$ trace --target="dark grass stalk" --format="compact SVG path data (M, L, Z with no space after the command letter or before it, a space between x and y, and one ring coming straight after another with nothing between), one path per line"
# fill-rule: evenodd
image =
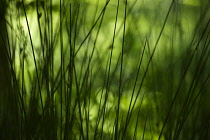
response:
M96 36L93 44L93 48L89 58L88 64L88 68L89 70L90 63L93 57L94 51L95 53L96 44L98 37L102 24L104 18L105 10L103 14L102 13L101 21L100 21ZM88 129L87 130L87 140L88 138ZM90 102L90 93L89 95L89 104ZM96 127L95 131L97 131L97 125L96 123ZM96 134L95 136L94 134L94 140L95 138ZM88 122L89 122L89 120L85 121ZM88 123L87 126L88 127ZM97 9L96 10L97 12ZM91 86L90 87L91 89ZM100 108L100 105L99 106ZM89 111L89 108L88 109Z
M104 13L101 20L101 21L99 25L99 27L97 33L96 38L94 42L94 47L90 57L90 61L92 59L93 53L95 49L96 45L96 41L98 37L99 32L102 24L102 22L104 18L103 19L104 15ZM99 123L100 119L101 118L99 113L96 120L97 120L96 127L95 128L94 139L96 139L96 135L98 130L98 127L97 127ZM100 112L100 108L102 104L102 98L103 98L101 94L99 106L99 110L98 111ZM110 80L107 80L107 84L108 82ZM106 104L106 101L103 103ZM105 68L109 68L111 67L107 67ZM105 78L104 81L106 81ZM110 60L112 59L107 59ZM109 69L109 71L108 74L110 71ZM111 49L113 49L112 47ZM102 92L103 94L103 91ZM103 125L102 126L103 128Z
M116 10L116 15L114 28L114 32L111 46L110 54L109 58L107 62L108 66L106 67L107 69L107 75L104 80L106 81L105 85L106 89L105 93L104 102L102 105L102 108L101 107L102 112L102 126L101 130L103 133L104 125L105 118L104 118L106 110L106 104L108 96L108 94L110 87L110 74L112 62L112 58L113 50L114 42L115 38L116 28L118 16L119 4L119 0L118 1L118 2ZM96 138L97 129L99 128L96 128L95 130L94 139ZM103 98L101 94L100 105L101 105L102 98ZM102 139L102 132L100 135L100 139ZM101 120L98 118L100 118L98 114L97 120ZM101 106L99 106L99 110L100 108ZM102 92L103 94L103 89ZM108 0L107 2L109 2Z
M85 72L84 79L82 79L83 82L82 83L80 87L81 87L79 94L80 93L84 92L82 91L82 87L84 87L87 82L88 78L89 80L88 76L89 78L88 74L89 76L90 66L91 60L94 53L95 47L94 45L92 52L91 51L91 55L88 61L87 68ZM90 100L90 93L88 94L89 96L88 95L89 98L89 102ZM86 127L86 128L88 132L88 124ZM82 116L80 111L80 117L82 120L81 116ZM81 128L83 126L81 122ZM100 30L100 26L99 28L98 32ZM79 101L79 106L80 106L80 102ZM97 39L98 38L96 38L95 43ZM87 136L88 138L88 134L87 132ZM85 90L88 91L88 89ZM86 99L83 100L86 101ZM86 108L85 105L84 108ZM85 121L88 122L88 120ZM83 63L84 65L84 60ZM82 107L78 107L80 108Z
M107 65L110 65L110 55L108 59L107 59L106 72L110 72L108 74L110 74L109 77L109 80L105 78L108 78L108 77L105 76L104 79L105 77L104 82L105 80L104 85L105 88L102 89L102 93L104 93L105 94L104 96L106 97L103 97L103 94L101 94L100 101L100 106L98 107L102 107L98 109L101 110L102 110L100 115L102 116L100 117L99 116L98 114L97 119L98 120L100 121L100 118L102 119L100 138L100 139L104 138L101 136L103 136L103 132L106 119L105 117L107 116L106 114L110 113L108 112L109 110L107 109L107 105L109 94L107 93L109 93L113 78L112 78L116 73L118 66L120 62L120 57L118 57L118 59L114 69L112 73L111 72L111 66L109 67L107 67ZM114 132L114 131L115 130L111 131ZM115 134L113 133L112 133L113 135ZM110 71L109 70L110 68ZM103 100L104 99L104 102ZM114 130L114 127L113 128Z
M199 79L200 81L202 71L203 71L206 64L207 63L202 64L203 55L204 51L202 51L200 58L198 61L198 64L195 69L196 69L195 72L194 76L191 83L187 93L188 93L185 101L184 102L182 109L182 111L180 113L178 121L179 120L180 120L176 126L177 126L177 129L174 130L176 130L174 136L176 137L176 136L178 137L181 130L183 126L186 119L182 120L184 121L181 120L182 116L185 116L185 114L189 111L187 111L189 108L190 104L190 100L192 100L192 96L193 96L192 94L194 93L197 86ZM205 33L207 30L209 22L208 22L206 26L206 28L205 28L200 40L196 46L196 50L195 48L196 51L200 43L203 38ZM205 49L205 45L203 49L203 50ZM174 138L174 139L178 139L179 138ZM192 58L194 56L193 54ZM207 56L207 58L206 61L208 58ZM183 117L185 118L187 117Z
M93 29L94 29L100 18L103 14L105 12L106 8L110 1L111 0L107 0L107 1L103 9L95 22L92 26L88 33L84 39L81 43L77 50L76 49L75 56L76 56L79 51L84 43L91 33Z
M22 81L21 85L22 91L21 90L22 93L21 98L20 98L23 103L24 99L24 94L26 94L25 91L25 82L24 78L25 76L24 71L25 73L24 68L24 66L25 62L24 64L25 60L25 55L24 57L25 53L25 50L23 50L22 61L22 77L21 81ZM23 115L22 114L21 121L21 137L20 138L24 137L22 136L23 134L23 130L24 122Z
M199 103L198 104L198 108L196 112L197 112L195 116L195 119L194 124L192 129L193 131L191 132L195 132L196 126L198 119L199 112L201 107L201 100L202 94L201 96L202 91L204 88L204 87L209 79L210 77L210 73L209 73L204 82L203 84L202 82L202 86L196 96L193 102L192 103L192 104L189 109L186 116L187 119L187 117L190 113L192 109L195 105L196 102L199 97L200 97ZM193 137L195 135L192 135L192 139Z
M144 126L142 137L142 140L144 140L146 129L147 121L148 117L148 113L147 113L145 121Z
M174 2L173 0L170 6L165 19L162 27L158 37L155 43L155 45L151 55L150 56L149 60L147 64L146 69L143 75L138 91L135 99L134 102L133 106L132 106L130 110L129 108L130 114L132 114L134 107L136 103L137 99L139 95L144 81L148 70L149 66L152 61L152 59L156 50L157 47L160 39L164 30L166 23L168 19L169 14L173 6ZM161 136L162 131L160 134L159 140Z
M139 105L137 117L135 128L133 136L133 140L134 140L138 139L136 137L138 130L139 118L142 105L144 99L145 93L144 93L142 98L141 101L140 105ZM144 136L143 138L146 127L146 122L145 120L145 125L143 133L142 139L144 139ZM147 121L148 113L147 115L146 119ZM127 118L126 117L126 119L127 119ZM124 136L124 135L123 134L123 136Z
M42 15L41 11L40 13L39 11L38 7L39 9L39 2L40 1L36 0L36 7L37 17L38 27L40 38L41 46L42 50L42 54L43 53L45 52L44 48L45 50L43 43L42 31L41 28L40 19ZM44 58L44 54L41 55L43 55L43 59Z
M102 122L101 129L103 130L105 118L105 112L108 93L107 95L105 90L105 93L104 102L103 99L104 88L107 88L107 90L109 89L111 82L106 81L107 80L106 78L108 77L104 76L104 81L103 88L98 90L99 91L95 94L98 95L98 94L101 90L102 94L100 96L99 106L98 113L96 120L96 123L94 133L94 140L98 138L96 138L98 134L101 140L102 138L102 132L99 132L99 129L100 121L102 121L101 124ZM109 64L110 57L108 60L107 58L106 71L104 72L108 72L107 70L111 67L107 67L110 63ZM117 64L116 67L114 68L117 68ZM107 73L104 74L107 75ZM108 86L106 85L107 83L108 85Z
M164 30L166 24L171 10L175 1L174 0L172 1L166 16L164 21L163 24L163 25L157 39L155 43L154 48L151 55L150 56L149 60L147 64L146 69L142 78L142 80L140 86L140 87L137 93L137 97L135 99L134 104L131 110L131 113L133 109L136 102L138 96L139 96L141 89L142 86L146 76L147 72L149 68L149 66L152 61L152 59L156 50L157 47L160 39ZM161 134L160 135L161 137Z
M61 73L60 88L61 88L60 91L60 139L63 139L62 135L63 129L63 98L62 100L63 96L63 79L62 81L63 73L64 61L63 46L63 30L62 32L63 28L62 30L63 24L63 2L64 1L60 0L60 48L61 54L60 58L61 68Z
M126 21L127 13L127 0L125 1L124 14L124 19L123 23L124 21L123 35L122 46L121 50L120 63L120 75L119 80L118 95L117 109L116 114L115 126L115 130L113 131L115 131L114 138L115 140L119 139L117 138L120 137L120 132L118 135L119 127L118 129L119 125L118 127L120 118L119 118L121 98L122 94L122 86L123 78L122 80L123 72L123 63L124 55L125 41L125 37L126 23L127 19ZM119 0L118 1L118 5L120 4L119 1Z
M131 111L131 108L134 97L136 87L138 78L139 78L140 69L141 67L144 54L146 46L147 39L146 39L142 53L141 58L139 60L139 64L137 68L138 68L137 71L135 78L134 84L133 87L130 101L127 113L126 120L123 132L123 136L122 136L123 138L126 133L127 127L129 123L131 116L132 115L130 111Z
M66 91L70 93L66 95L66 100L67 98L66 105L66 114L65 118L66 118L65 120L66 124L65 122L64 138L65 140L68 139L69 139L69 132L68 134L70 127L69 129L70 112L70 108L72 97L72 92L73 80L72 82L73 76L73 67L74 63L73 65L74 59L74 49L72 45L72 23L71 25L72 21L72 7L70 3L69 7L70 5L69 13L70 17L69 15L70 22L68 36L69 36L68 40L70 45L70 50L69 52L70 60L68 68L68 89L70 89Z
M187 105L190 99L190 95L192 87L194 83L193 81L194 81L196 77L196 73L197 73L199 68L201 67L199 66L197 66L196 69L196 71L193 79L189 88L188 94L185 101L183 106L182 111L181 110L179 117L180 115L179 119L182 115L180 114L183 114L186 106L187 109ZM194 56L201 41L205 33L206 29L208 26L209 22L208 22L204 30L204 32L200 38L198 42L199 43L197 43L192 55L191 55L189 63L188 63L186 68L182 79L183 79L186 74L186 73L188 70L190 66ZM199 62L201 61L202 57L201 56ZM177 92L179 92L178 90L181 88L178 88ZM201 63L198 63L198 64L199 65ZM182 83L181 80L180 83ZM177 127L179 126L178 124ZM175 135L176 137L176 132ZM178 123L180 123L179 121ZM180 85L181 87L181 84Z
M3 94L4 95L3 98L4 99L1 107L2 119L1 121L8 121L6 122L1 122L1 128L2 130L0 134L0 138L4 139L7 138L14 138L14 136L15 134L17 137L21 137L21 135L18 135L22 132L21 131L19 128L19 121L16 121L15 118L19 118L19 114L18 109L19 106L23 105L18 99L21 98L20 90L21 89L17 88L18 91L16 96L15 92L16 93L14 89L11 88L12 84L9 80L10 80L10 75L9 71L11 68L11 75L15 76L11 78L14 83L14 87L16 86L17 82L13 67L12 66L12 60L10 56L11 56L9 51L8 53L8 50L11 50L6 48L8 44L10 48L10 46L7 42L8 38L5 38L5 36L3 36L5 29L0 31L1 38L0 45L1 49L1 66L4 68L0 71L2 72L1 77L3 81L3 83L1 80L1 99ZM17 126L11 129L6 125L8 124L14 123ZM14 134L14 135L13 135L8 136L8 134L6 134L13 130ZM14 119L11 119L9 115L13 115ZM12 108L14 108L17 110L12 111ZM2 78L2 74L6 74L3 76ZM2 106L6 108L4 108L2 110ZM25 108L22 106L23 110ZM7 34L8 34L7 30L6 33ZM4 61L6 62L2 62L2 60ZM7 35L6 35L7 37L9 36ZM4 84L5 82L6 84L6 85ZM8 61L8 66L7 64ZM3 71L6 70L8 71ZM6 99L6 103L5 101Z
M38 73L38 69L36 59L34 48L31 35L30 30L30 29L26 13L25 4L24 6L24 1L22 0L22 4L23 8L26 21L28 30L28 32L30 39L31 46L33 57L35 67L37 79L38 81L39 94L41 103L42 110L43 114L44 112L43 109L44 111L42 96L40 82Z

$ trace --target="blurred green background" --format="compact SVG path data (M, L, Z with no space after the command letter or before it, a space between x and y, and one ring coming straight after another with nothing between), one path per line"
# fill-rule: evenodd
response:
M27 0L23 1L15 0L0 0L0 28L1 32L0 43L0 110L0 139L70 139L74 140L81 139L95 139L114 140L123 139L127 140L154 139L174 140L179 139L183 140L188 139L209 139L209 119L210 115L208 98L210 98L209 87L210 66L209 57L210 51L209 47L210 41L210 9L208 0L100 0Z

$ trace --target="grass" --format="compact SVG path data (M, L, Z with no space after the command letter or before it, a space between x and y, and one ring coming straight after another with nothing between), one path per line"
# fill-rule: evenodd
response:
M164 140L193 139L209 139L209 123L210 115L208 98L210 91L208 87L210 83L209 79L210 31L209 0L200 0L200 3L186 3L174 0L167 2L163 1L157 2L130 0L85 1L69 1L65 0L55 1L35 1L31 2L15 1L7 4L7 11L0 11L6 17L1 23L1 51L1 73L7 73L0 75L1 106L0 123L1 130L0 139L34 139L99 140L141 140L153 139ZM2 25L7 24L7 30Z

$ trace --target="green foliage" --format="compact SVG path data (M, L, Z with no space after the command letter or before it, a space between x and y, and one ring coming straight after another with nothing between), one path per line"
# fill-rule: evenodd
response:
M5 42L2 55L1 67L3 67L0 72L5 71L9 74L0 77L7 78L9 82L4 86L0 86L1 101L8 99L0 104L0 128L5 130L0 132L0 139L33 139L98 140L114 140L161 139L165 140L188 139L209 139L209 121L210 115L208 98L210 91L208 87L210 83L209 79L210 31L210 2L206 0L201 0L194 2L173 0L169 1L160 0L154 1L122 0L78 0L56 0L46 0L24 1L14 0L7 4L7 11L0 13L5 15L5 20L0 23L2 28L5 23L8 30L1 30L1 46ZM5 82L0 79L0 84Z

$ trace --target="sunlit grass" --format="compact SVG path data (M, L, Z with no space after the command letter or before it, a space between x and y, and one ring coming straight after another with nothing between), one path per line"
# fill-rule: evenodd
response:
M169 2L160 1L148 6L149 1L123 1L119 0L91 1L51 1L17 2L10 3L6 15L9 40L8 51L12 57L8 57L11 71L11 93L15 94L14 99L10 97L5 105L15 104L7 110L15 113L16 117L10 118L6 111L2 111L1 128L6 128L0 134L2 139L52 139L115 140L161 139L165 140L188 139L208 139L210 110L208 106L210 66L209 59L209 35L210 31L209 10L209 1L203 0L203 6L196 3L189 5L173 0ZM11 128L11 122L16 121L16 128Z

